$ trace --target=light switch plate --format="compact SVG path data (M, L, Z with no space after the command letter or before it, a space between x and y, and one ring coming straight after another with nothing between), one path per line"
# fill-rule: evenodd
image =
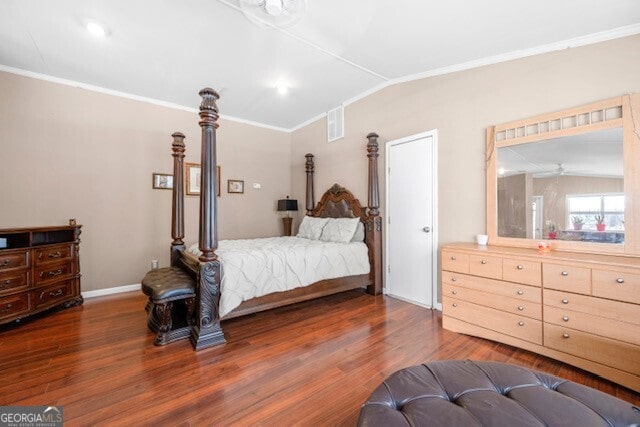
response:
M253 183L253 188L255 189L259 189L261 188L261 184L259 183Z

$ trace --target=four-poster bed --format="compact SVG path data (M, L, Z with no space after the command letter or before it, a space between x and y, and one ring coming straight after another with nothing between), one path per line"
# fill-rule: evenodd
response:
M364 238L368 259L367 273L328 279L281 292L276 292L246 300L225 315L220 316L221 274L221 262L216 251L218 247L216 181L216 135L218 112L216 101L219 97L213 89L205 88L199 92L203 100L200 106L200 125L202 129L201 164L201 183L199 237L197 255L186 249L184 242L184 135L178 132L173 134L174 179L172 213L171 267L162 272L150 272L143 281L143 290L149 297L149 327L157 333L156 344L163 344L190 336L193 346L197 350L225 342L220 321L310 299L358 288L366 287L368 293L375 295L382 292L382 222L379 212L378 173L377 169L378 147L377 136L374 132L367 135L368 179L368 207L363 207L350 191L336 184L326 191L316 206L313 181L315 169L313 154L307 154L305 166L306 178L306 208L308 217L319 218L358 218L364 227ZM186 316L186 321L174 328L176 312L180 307L180 316ZM191 282L184 280L184 271L192 278ZM283 238L282 239L300 239L299 237ZM183 302L174 306L174 302Z

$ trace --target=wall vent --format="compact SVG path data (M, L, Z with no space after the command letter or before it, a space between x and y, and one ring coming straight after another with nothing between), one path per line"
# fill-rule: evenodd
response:
M332 110L328 111L327 116L327 133L328 143L344 137L344 110L343 106L341 106Z

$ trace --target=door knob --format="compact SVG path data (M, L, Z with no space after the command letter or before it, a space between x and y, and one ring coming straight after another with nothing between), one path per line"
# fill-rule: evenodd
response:
M423 227L422 231L426 233L428 233L432 230L429 229L431 228L427 226L425 227Z

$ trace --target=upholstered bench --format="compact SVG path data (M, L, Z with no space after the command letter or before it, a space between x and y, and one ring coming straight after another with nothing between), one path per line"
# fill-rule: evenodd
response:
M516 366L490 362L452 361L437 361L400 370L394 373L375 390L360 410L359 426L506 426L635 426L640 425L640 409L631 404L591 388L543 373Z
M148 314L147 326L156 334L155 345L164 345L174 341L189 337L194 323L193 318L195 307L195 280L185 271L177 267L168 267L149 271L142 281L142 292L149 297L146 307Z

